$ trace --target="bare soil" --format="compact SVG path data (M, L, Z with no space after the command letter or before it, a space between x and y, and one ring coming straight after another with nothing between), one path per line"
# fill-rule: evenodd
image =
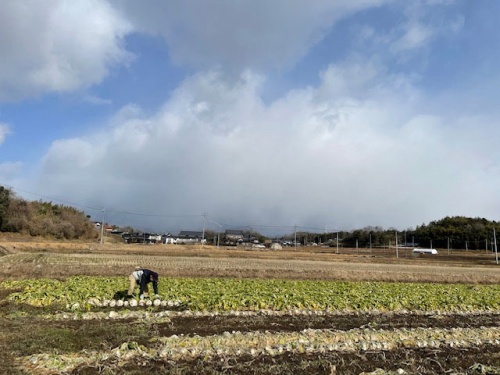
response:
M343 331L359 328L385 329L386 330L423 327L430 328L448 328L500 327L500 312L473 316L455 315L438 315L434 316L398 314L352 314L329 316L284 316L280 317L264 315L250 316L227 316L175 317L168 323L152 323L126 320L92 321L47 321L39 318L39 311L34 312L30 318L10 319L5 317L16 309L22 309L24 313L36 308L25 306L17 307L5 302L0 307L0 330L2 334L0 373L10 374L15 373L14 356L25 356L42 352L61 354L86 350L108 350L118 346L125 341L135 341L144 346L154 347L155 343L150 338L175 335L215 335L233 331L248 332L290 332L308 329L331 329ZM485 364L491 368L500 368L500 352L498 346L484 345L465 349L442 347L438 349L410 349L387 351L336 352L271 356L248 357L244 356L174 361L145 360L119 363L114 360L105 361L96 366L87 364L75 368L70 374L101 374L106 367L113 374L293 374L301 373L314 374L358 374L383 369L388 372L403 369L406 374L440 374L453 373L457 374L474 373L470 368L477 363ZM483 372L483 374L498 374L495 372Z
M412 257L408 250L382 249L340 249L319 247L291 249L279 251L168 245L137 245L44 241L39 239L27 241L20 238L0 237L0 280L39 277L63 278L73 275L127 275L139 260L151 263L161 276L208 277L243 277L440 282L500 283L500 273L492 253L441 250L438 256ZM228 316L176 317L166 324L127 320L83 321L52 321L42 319L41 315L52 311L16 304L6 301L8 290L0 294L0 374L29 374L38 372L16 368L15 358L40 353L69 353L92 350L109 350L126 341L134 341L149 347L156 345L150 338L174 335L215 335L233 331L248 332L292 332L307 329L332 329L344 331L365 327L391 330L422 327L437 328L500 327L500 314L495 312L478 315L440 315L434 316L399 314L350 314L330 316ZM70 374L350 374L370 373L382 368L386 375L401 369L407 374L500 374L500 348L497 344L463 348L442 346L438 349L401 349L390 351L329 352L321 353L249 357L244 356L176 361L147 360L118 362L113 360L79 366ZM106 262L120 259L118 265L111 266ZM488 367L473 366L479 363Z
M215 358L209 361L200 359L188 361L167 362L163 361L145 362L138 364L127 363L121 367L111 361L105 365L113 369L113 374L129 374L133 375L146 374L198 374L202 375L225 374L254 375L258 374L267 375L298 374L319 375L400 374L425 375L446 374L472 374L496 375L500 374L496 369L489 370L490 366L473 366L478 364L493 362L500 363L499 355L495 347L482 346L473 348L436 350L423 349L369 352L359 353L339 353L333 352L325 354L286 354L276 357L269 356L234 358ZM75 374L90 375L101 373L99 368L90 366L82 366L71 373Z

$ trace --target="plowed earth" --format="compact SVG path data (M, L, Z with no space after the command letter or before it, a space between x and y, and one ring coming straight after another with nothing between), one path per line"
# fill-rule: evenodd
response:
M332 375L370 374L376 375L389 374L412 374L416 375L433 374L472 374L499 375L499 371L488 366L476 365L482 363L487 363L492 361L499 362L499 355L494 347L483 346L474 348L460 349L425 349L386 351L355 353L301 354L285 354L277 357L263 356L256 358L251 357L231 358L214 358L209 361L200 359L192 361L179 361L173 362L157 361L119 366L115 363L108 362L109 368L113 368L113 374L125 375L154 374L198 374L202 375L217 374L239 374L244 375L267 374L271 375L284 374ZM100 373L97 367L84 366L75 370L72 374L92 375Z
M251 316L226 316L172 317L171 322L157 323L118 319L91 321L79 320L47 321L40 317L27 320L0 319L1 332L15 332L16 337L31 338L35 341L48 332L57 337L57 332L80 339L69 348L49 335L45 341L44 352L53 353L76 352L97 349L107 350L119 346L123 341L124 337L115 337L113 333L126 327L128 333L126 338L146 347L155 347L155 341L151 341L151 337L186 336L202 336L223 335L228 332L297 332L306 329L327 329L341 331L360 329L394 330L418 328L431 328L436 329L500 327L500 313L433 315L382 313L355 313L342 315L320 316L298 316L294 315L272 316L258 314ZM265 355L216 356L209 358L197 358L190 360L175 360L146 359L127 361L111 358L95 364L82 364L66 373L75 374L279 374L356 374L367 373L388 374L418 374L500 374L500 353L498 345L480 345L463 348L444 346L437 348L410 348L391 350L356 351L352 352L334 351L323 353L285 353L273 356ZM13 373L15 360L3 356L3 373ZM26 355L38 353L24 346L12 345L16 353ZM4 312L14 308L5 302L0 308ZM25 368L20 374L39 373L34 369ZM489 367L477 366L478 362Z
M51 320L43 317L56 312L11 303L6 300L8 293L0 290L0 374L219 374L363 374L479 374L500 375L500 344L474 344L463 347L444 343L438 347L416 348L400 348L389 350L364 350L299 353L286 351L277 355L219 355L189 359L149 358L134 357L130 360L112 356L91 360L70 368L51 372L40 368L34 357L41 354L88 356L92 351L107 352L127 342L133 341L148 348L155 348L159 345L155 338L178 336L223 336L228 332L260 332L264 333L299 332L308 329L346 331L360 329L397 331L416 328L449 329L476 328L480 330L500 327L500 313L430 315L387 313L368 314L300 315L272 316L258 313L250 316L225 315L207 316L176 316L165 322L139 321L131 319L88 320ZM18 241L14 243L3 242L0 250L6 255L0 263L0 279L47 277L66 277L72 275L125 275L140 259L141 265L154 264L164 276L273 277L300 279L340 279L438 282L499 283L500 275L491 255L477 254L443 254L438 257L413 258L402 251L398 260L386 250L372 252L342 249L343 254L335 254L332 249L318 249L277 253L244 251L229 249L214 250L172 247L168 251L154 247L125 247L101 249L96 246L36 244ZM19 358L33 358L28 365L19 366ZM119 259L119 264L110 263Z
M478 363L488 364L492 368L500 368L500 354L498 346L490 345L465 348L411 349L388 351L333 352L321 354L292 354L288 353L278 356L240 357L236 358L226 357L187 361L145 361L141 363L128 363L121 368L111 361L106 364L117 374L142 374L146 373L167 374L299 374L358 374L382 369L388 373L402 369L407 374L471 374L478 373L498 374L499 372L471 368ZM225 317L173 318L171 323L157 324L154 328L159 336L182 335L214 335L229 331L268 331L272 332L299 331L307 328L345 330L367 327L375 327L379 329L394 329L424 327L431 328L463 328L500 326L500 314L472 316L454 315L427 316L390 314L384 315L349 315L324 317L308 316L286 316L277 318L270 316L236 317ZM90 366L81 366L73 371L73 374L98 374L97 368ZM147 340L140 344L148 345Z

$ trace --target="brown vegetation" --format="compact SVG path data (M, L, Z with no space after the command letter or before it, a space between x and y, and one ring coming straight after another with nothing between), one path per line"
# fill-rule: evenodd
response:
M79 274L96 275L125 275L137 265L153 268L163 276L186 277L245 277L355 280L394 281L456 283L500 283L500 274L493 255L482 252L455 251L450 254L443 250L437 255L414 257L409 250L400 250L397 258L394 249L363 250L351 249L341 249L337 255L335 248L310 247L288 248L279 251L248 249L233 247L221 248L197 245L139 245L112 243L109 239L102 245L97 242L73 241L22 241L22 237L0 236L0 253L11 254L0 263L0 278L39 277L62 277ZM57 264L56 268L46 265Z
M16 197L10 190L0 186L0 232L15 233L33 236L41 236L59 239L86 239L96 238L97 234L93 225L85 214L73 207L55 204L50 202L34 201L29 201Z

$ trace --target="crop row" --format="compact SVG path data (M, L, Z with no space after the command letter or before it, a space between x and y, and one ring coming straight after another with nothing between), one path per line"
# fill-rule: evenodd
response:
M118 300L113 299L109 300L107 299L101 300L97 298L91 298L87 303L94 307L142 307L146 306L147 307L151 306L160 307L180 307L182 303L179 301L172 301L162 300L158 298L153 300L147 299L139 299L141 300L133 299L116 299ZM73 307L68 304L67 307L69 308Z
M264 309L279 311L298 309L323 310L332 310L431 311L490 311L500 310L500 285L482 285L414 283L314 281L208 278L201 279L187 278L160 278L160 300L176 301L186 309L200 311L260 310ZM37 306L78 306L88 310L94 308L88 301L98 301L111 300L116 293L126 291L128 287L128 279L123 277L104 277L76 276L63 281L51 279L36 279L7 281L0 283L0 288L14 290L7 298L12 301Z
M235 332L202 337L196 335L192 336L176 335L156 338L150 342L151 347L141 346L134 342L125 342L118 347L106 352L83 352L70 355L38 354L18 359L26 367L35 365L38 370L53 371L69 371L82 364L92 362L94 367L105 361L120 362L130 361L137 362L165 360L185 360L248 356L274 356L286 353L298 354L303 353L349 352L360 351L387 351L401 348L408 349L453 347L458 348L478 347L484 345L500 346L500 329L496 327L479 329L467 328L439 329L424 328L393 330L354 329L349 331L323 330L306 330L299 332L251 332L247 333Z
M45 320L65 321L70 320L129 320L146 321L158 323L163 323L170 322L176 318L212 318L220 316L233 318L236 317L247 318L267 316L280 318L295 317L301 316L305 320L315 317L340 317L351 316L354 318L361 315L366 316L370 316L374 319L382 315L390 316L395 314L400 315L404 315L410 319L413 316L421 316L433 319L449 316L460 317L476 317L479 319L488 315L493 320L500 320L500 312L474 311L451 312L435 311L411 311L403 310L396 313L392 313L377 311L366 312L362 311L332 310L316 310L298 309L279 311L270 310L248 311L202 311L180 310L154 309L136 309L124 308L122 309L112 309L96 311L66 311L49 314L43 314L41 317Z

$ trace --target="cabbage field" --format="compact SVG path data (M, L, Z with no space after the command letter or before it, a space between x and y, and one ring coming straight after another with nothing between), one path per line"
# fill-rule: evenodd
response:
M103 277L75 276L62 281L53 279L31 279L2 282L1 288L19 290L8 295L7 300L39 307L52 305L67 309L84 311L99 307L129 306L130 302L136 302L135 306L180 307L189 311L257 311L261 310L286 311L301 309L316 311L403 311L453 311L460 312L500 310L500 285L435 284L429 283L350 282L334 281L237 279L223 278L162 278L160 296L159 300L113 300L112 296L118 291L128 289L128 279L121 277Z
M89 275L75 269L63 277L40 276L40 267L53 267L52 273L84 257L80 255L48 256L44 253L20 253L0 257L0 266L10 271L23 270L23 277L9 277L0 282L0 372L12 374L344 374L500 374L500 284L495 282L470 283L418 282L305 278L300 269L292 271L298 277L237 277L197 274L198 269L186 267L194 258L182 259L185 274L191 272L193 276L163 276L161 262L173 262L166 254L140 255L141 263L157 264L160 274L159 295L153 299L124 298L128 285L127 272L120 275L110 272L114 264L127 260L127 255L117 260L116 254L95 257L103 267L99 274ZM243 268L256 260L240 259ZM229 260L221 258L210 261L222 264ZM318 263L318 268L328 268L328 263ZM139 259L129 259L129 265L137 264ZM458 279L460 268L453 268L453 272ZM484 268L490 273L499 272L494 268ZM464 274L472 270L464 266Z

